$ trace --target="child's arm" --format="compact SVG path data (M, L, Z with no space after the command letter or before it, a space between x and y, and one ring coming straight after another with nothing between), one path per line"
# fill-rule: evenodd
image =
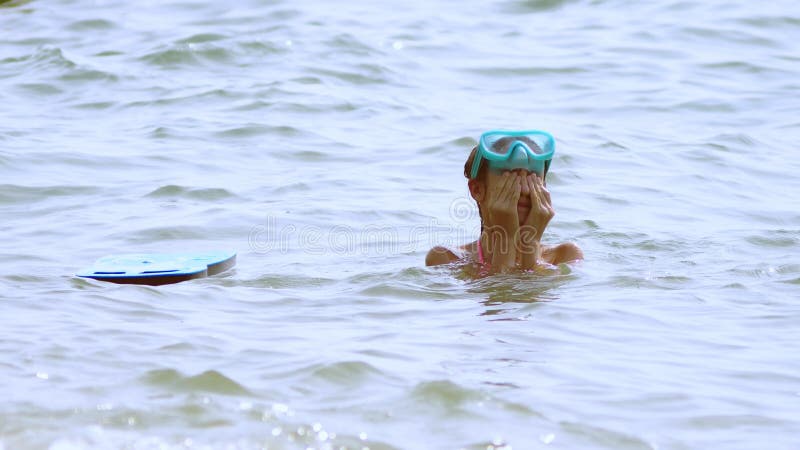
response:
M542 259L542 253L540 241L535 238L536 234L536 230L530 228L526 225L521 226L519 242L521 258L520 265L522 270L529 270L534 268L538 261Z
M516 267L516 231L504 229L498 232L488 234L491 242L491 258L489 270L489 274L504 273Z

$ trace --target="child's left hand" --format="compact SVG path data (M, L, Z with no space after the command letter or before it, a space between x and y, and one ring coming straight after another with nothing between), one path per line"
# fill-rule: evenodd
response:
M521 228L521 243L524 247L532 245L538 245L543 235L545 229L555 214L551 201L550 193L544 185L543 181L537 174L530 174L525 177L523 181L528 186L531 203L530 211L525 219Z

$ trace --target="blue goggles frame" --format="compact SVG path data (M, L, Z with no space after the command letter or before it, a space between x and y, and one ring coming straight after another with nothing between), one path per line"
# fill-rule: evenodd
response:
M475 179L478 174L482 160L486 161L490 168L497 170L507 170L524 169L528 171L537 173L544 177L548 170L555 151L555 140L549 133L537 130L517 131L508 131L496 130L486 132L481 135L475 157L472 166L470 179Z

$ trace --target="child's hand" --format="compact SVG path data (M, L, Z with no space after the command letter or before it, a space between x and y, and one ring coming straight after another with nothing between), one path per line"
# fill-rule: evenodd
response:
M523 223L521 237L521 241L522 245L537 245L540 241L545 229L555 214L551 201L550 193L544 185L543 181L537 174L530 174L524 178L530 193L531 206L527 217Z
M486 225L490 227L501 227L505 230L513 233L518 228L519 224L517 205L521 193L522 185L522 178L513 173L507 172L502 175L502 179L491 188L487 193L487 221Z
M487 251L490 255L491 273L501 273L514 268L516 261L516 242L518 237L519 223L517 205L521 192L523 178L515 174L506 172L487 194L486 206L487 210L487 218L481 239L487 238Z
M549 193L542 181L536 174L530 174L523 179L530 197L530 210L520 229L518 244L521 257L521 265L523 269L535 269L541 256L540 243L544 230L554 215Z

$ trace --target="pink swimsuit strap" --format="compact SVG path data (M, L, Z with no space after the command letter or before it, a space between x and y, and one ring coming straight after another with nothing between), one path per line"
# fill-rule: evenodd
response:
M480 238L477 242L477 248L478 260L479 264L485 264L482 248Z

